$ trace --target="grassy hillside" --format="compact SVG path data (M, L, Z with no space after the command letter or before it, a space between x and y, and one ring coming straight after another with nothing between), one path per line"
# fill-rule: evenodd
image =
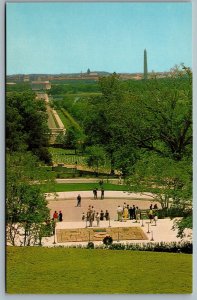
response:
M149 252L127 251L96 250L56 248L16 247L7 247L7 293L49 294L94 293L102 294L125 293L139 294L166 293L175 293L179 294L192 292L192 256L188 254L158 253Z

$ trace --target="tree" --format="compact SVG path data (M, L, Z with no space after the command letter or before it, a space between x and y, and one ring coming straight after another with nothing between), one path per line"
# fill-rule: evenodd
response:
M186 69L186 71L182 72L182 76L168 79L163 81L155 80L148 82L146 90L142 95L132 99L133 113L131 117L131 138L137 147L143 149L155 152L165 157L169 157L176 160L180 160L185 156L191 156L192 130L192 95L191 74L189 69Z
M187 210L191 208L192 200L192 191L191 187L192 183L192 170L191 161L176 161L169 158L161 157L154 153L144 153L135 165L135 169L133 175L129 178L130 191L139 191L143 193L151 193L154 200L159 202L164 209L168 209L170 207L175 207L181 210Z
M24 92L22 93L9 93L6 97L6 119L7 117L6 126L6 146L8 151L18 151L25 148L38 156L39 158L47 163L51 162L51 158L47 148L49 144L49 140L50 134L49 129L47 125L47 116L46 109L42 101L35 100L35 95L30 92Z
M88 67L87 72L88 76L90 73L90 69Z
M45 182L46 184L47 175L43 168L40 167L40 163L31 152L17 152L7 153L6 162L7 162L6 169L7 167L6 178L6 226L7 240L14 246L17 239L25 246L34 243L39 239L41 242L41 238L44 233L45 222L49 219L49 210L47 207L47 202L44 195L40 190L40 187L38 183Z
M100 78L99 83L102 94L100 96L89 98L89 105L88 105L86 117L84 121L85 133L87 136L87 146L99 145L103 147L107 154L110 160L111 164L111 173L113 173L115 165L114 156L115 151L120 148L121 145L125 145L125 140L127 136L126 132L128 128L126 124L129 118L122 118L125 114L125 107L124 94L119 78L120 77L115 74L110 75L112 76Z
M106 154L103 148L99 146L91 146L86 148L86 155L87 153L86 161L88 166L94 169L94 171L97 175L99 172L99 167L104 166L106 162Z
M83 152L84 150L84 145L86 137L81 130L76 129L76 127L72 126L68 127L67 129L64 137L63 146L66 147L73 149L75 149L75 153L78 151L76 150Z

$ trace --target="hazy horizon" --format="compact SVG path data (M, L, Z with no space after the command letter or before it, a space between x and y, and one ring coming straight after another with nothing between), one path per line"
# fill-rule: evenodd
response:
M130 3L126 2L118 3L112 2L84 3L55 3L6 3L6 59L7 75L26 74L66 74L86 72L88 68L92 71L124 73L142 73L144 49L147 48L148 64L148 72L167 72L177 64L183 63L187 66L192 67L192 3Z

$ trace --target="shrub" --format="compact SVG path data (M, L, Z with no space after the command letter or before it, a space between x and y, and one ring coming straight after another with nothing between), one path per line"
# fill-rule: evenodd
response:
M94 249L94 243L92 242L88 242L87 247L87 249Z
M103 240L103 243L106 245L111 245L113 242L113 240L111 236L105 236Z

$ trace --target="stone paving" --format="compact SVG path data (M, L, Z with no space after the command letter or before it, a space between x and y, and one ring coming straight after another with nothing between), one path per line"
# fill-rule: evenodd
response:
M97 212L108 210L110 214L110 225L108 221L100 221L99 228L101 229L114 228L115 232L119 228L131 227L132 228L140 228L147 239L140 238L138 239L128 239L123 236L119 236L114 237L114 242L128 243L167 242L177 242L182 240L177 237L177 230L173 230L174 220L170 220L169 218L164 219L160 219L156 222L150 223L149 220L140 220L140 223L137 223L133 220L128 220L124 222L117 221L117 209L118 205L123 205L124 203L137 206L141 209L149 209L150 204L153 203L151 194L131 193L127 193L119 191L105 191L105 200L98 199L94 200L92 191L77 191L75 192L66 192L58 193L57 197L54 197L54 194L48 194L47 198L51 216L52 217L54 211L62 211L63 215L63 222L57 222L55 236L43 238L43 246L57 246L61 245L64 246L81 244L82 245L87 245L87 241L66 241L58 237L60 230L66 230L71 229L75 231L81 228L87 230L86 226L87 226L86 222L81 220L83 211L85 214L88 209L89 205L94 206L94 210ZM81 207L76 207L77 202L76 198L79 193L82 197ZM94 240L95 244L102 244L102 241L96 240L91 235L91 240ZM97 229L95 220L92 229ZM190 238L186 236L184 240L189 240ZM157 203L159 208L161 206Z
M57 196L55 198L54 194L48 194L47 198L51 216L52 217L54 211L62 211L63 215L63 221L67 221L71 222L74 221L78 222L81 221L82 212L86 213L88 209L89 205L93 206L95 211L99 213L102 209L105 212L107 209L109 211L111 220L117 220L117 209L118 205L122 205L126 202L129 206L133 205L137 206L141 209L145 209L148 210L152 202L152 198L149 193L146 196L139 193L134 193L130 194L119 191L105 191L105 199L101 200L100 198L94 200L92 191L85 191L81 192L77 191L75 192L65 192L57 193ZM78 194L82 196L81 207L76 207L77 201L76 199ZM157 203L159 208L161 204Z
M93 228L94 227L88 228L89 227L85 228L63 229L57 229L56 232L57 242L59 243L72 242L78 242L99 241L103 241L103 238L107 236L111 236L113 240L148 240L148 238L141 228L139 227L113 227L109 226L111 227L107 227L99 228L101 227Z

